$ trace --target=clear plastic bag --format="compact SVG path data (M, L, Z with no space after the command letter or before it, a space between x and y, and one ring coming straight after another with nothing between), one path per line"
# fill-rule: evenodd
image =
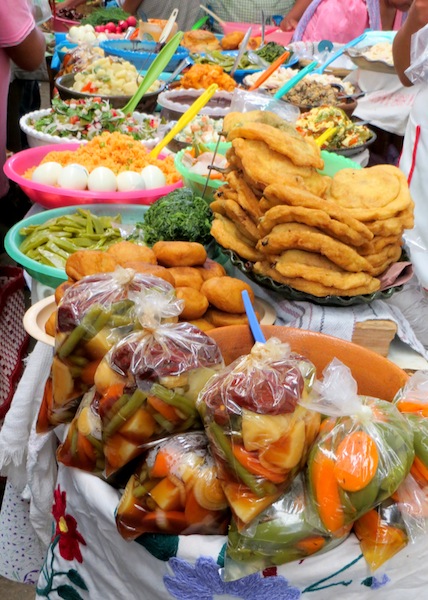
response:
M332 549L344 541L350 533L351 525L346 529L341 537L334 537L312 526L308 521L304 478L302 472L296 476L287 492L278 500L265 510L239 533L234 522L229 530L227 549L225 558L224 577L226 581L234 580L267 568L302 559L314 554L322 553Z
M94 385L83 397L78 409L71 423L64 441L57 449L57 460L67 466L78 468L85 471L99 475L103 473L105 466L101 426L101 421L98 410L99 402L99 398Z
M404 73L413 84L424 83L428 82L428 24L412 35L411 44L410 65Z
M230 513L227 502L217 477L216 467L208 449L208 441L203 431L172 436L149 451L145 459L130 479L116 511L116 523L120 534L127 540L132 540L144 533L191 534L225 534L230 520Z
M334 535L340 535L345 527L393 494L408 474L414 458L412 430L407 422L392 403L370 397L358 396L356 383L348 367L336 359L325 369L323 382L317 381L315 386L319 396L305 405L330 417L321 425L321 432L314 444L309 455L307 470L308 492L314 514L313 524Z
M157 296L159 309L166 311L166 307L170 306L170 312L164 312L164 318L178 317L182 307L181 301L176 300L174 288L165 281L153 276L137 273L133 270L119 267L112 273L103 273L85 277L68 288L65 292L58 306L56 324L55 349L50 376L47 382L37 424L37 432L45 432L61 423L68 423L73 418L82 396L94 383L95 372L104 356L117 340L139 326L139 315L146 310L148 289Z
M223 359L219 348L213 339L193 325L185 322L148 325L148 320L141 319L142 330L133 332L118 342L103 359L95 374L95 384L101 396L100 403L107 477L144 451L148 444L173 433L179 433L201 427L196 401L199 392L210 377L224 367Z
M273 112L286 121L293 123L297 120L300 114L299 108L280 99L274 99L271 94L262 91L252 92L242 89L236 88L233 93L230 111L243 112L247 112L255 110L267 110Z
M48 0L31 0L31 4L33 5L33 13L36 24L40 25L52 18L52 13L50 5Z
M279 497L305 463L309 447L317 434L320 422L320 415L298 405L298 401L309 394L315 377L315 367L310 361L290 351L289 345L271 337L265 344L256 343L250 354L239 358L211 380L204 388L199 396L197 405L203 420L225 493L239 528L248 523Z

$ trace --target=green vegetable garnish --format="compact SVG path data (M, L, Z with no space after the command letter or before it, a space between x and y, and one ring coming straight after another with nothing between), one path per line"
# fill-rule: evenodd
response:
M212 213L207 201L197 196L188 188L180 188L163 197L150 206L145 214L144 223L137 224L136 230L129 239L138 239L142 237L144 242L150 246L159 241L189 241L198 242L203 244L209 241L212 218Z

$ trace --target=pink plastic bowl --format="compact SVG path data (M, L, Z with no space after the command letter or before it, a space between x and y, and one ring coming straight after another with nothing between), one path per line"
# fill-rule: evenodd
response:
M261 25L257 25L252 23L234 22L223 22L222 26L224 34L228 34L232 32L239 31L246 32L250 26L252 30L251 36L256 37L261 35ZM265 35L274 31L278 28L274 25L272 26L265 26Z
M37 183L23 177L24 173L29 169L38 165L47 154L52 151L70 151L79 149L79 144L52 144L33 148L18 152L8 159L4 167L4 171L8 178L17 183L32 201L41 205L46 208L58 208L66 206L102 203L133 204L139 204L148 205L172 191L183 186L183 182L179 181L174 184L152 189L127 192L102 192L70 190ZM158 159L164 159L165 155L160 154Z

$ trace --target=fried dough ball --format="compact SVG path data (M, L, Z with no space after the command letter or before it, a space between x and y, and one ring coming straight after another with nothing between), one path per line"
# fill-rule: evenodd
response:
M245 32L235 31L227 34L220 40L220 44L223 50L234 50L239 48L239 46L243 39L245 34Z
M234 325L243 325L248 324L246 313L230 313L219 310L213 308L209 308L205 313L204 318L210 322L214 328L219 327Z
M124 240L114 244L107 249L107 253L112 255L115 258L119 265L123 266L123 262L134 261L138 261L146 263L157 264L156 256L151 248L134 243L134 242Z
M207 259L201 267L196 267L202 278L204 282L205 281L214 277L222 277L226 275L226 271L222 265L211 259L207 257Z
M173 275L176 287L191 287L199 291L204 281L202 275L196 267L187 267L171 267L167 270Z
M207 297L209 304L222 311L229 313L245 313L245 308L242 297L242 291L247 290L252 303L254 302L254 293L251 287L246 283L238 279L227 276L211 278L205 281L201 288L201 292Z
M70 280L67 280L60 284L55 290L54 295L55 299L55 303L58 305L67 289L72 286L74 282Z
M158 263L166 267L189 266L194 266L203 265L207 258L207 254L203 245L196 242L176 241L159 241L154 244L153 249Z
M104 251L96 250L78 250L70 255L66 262L65 270L68 277L76 281L77 281L88 275L99 273L113 272L118 265L116 259L110 254Z
M47 320L45 324L45 332L49 335L53 337L55 337L56 333L56 316L57 312L55 309L51 314Z
M135 270L136 272L144 274L158 277L166 281L175 287L175 280L170 270L160 265L149 263L137 261L129 261L121 265L125 268L130 268Z
M196 319L188 321L191 324L195 326L201 330L205 332L213 329L214 328L213 324L204 318L199 318L201 319Z
M183 320L193 320L198 319L204 315L209 305L206 296L199 291L191 287L176 287L176 295L178 299L184 300L184 308L179 317Z

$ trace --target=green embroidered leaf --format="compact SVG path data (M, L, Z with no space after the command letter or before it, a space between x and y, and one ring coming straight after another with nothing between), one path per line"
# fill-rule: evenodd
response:
M171 558L176 556L178 548L179 537L175 535L155 534L143 534L136 539L136 542L143 546L145 549L158 559L163 561L167 561Z
M74 569L70 569L67 574L68 577L73 584L82 589L88 591L88 589L83 579L78 572Z
M225 556L227 545L225 542L220 552L217 560L217 564L222 568L224 567Z
M56 590L59 597L64 599L65 600L83 600L82 596L79 593L79 592L72 587L68 585L60 585Z
M362 581L361 584L367 587L371 587L373 583L373 577L368 577Z

